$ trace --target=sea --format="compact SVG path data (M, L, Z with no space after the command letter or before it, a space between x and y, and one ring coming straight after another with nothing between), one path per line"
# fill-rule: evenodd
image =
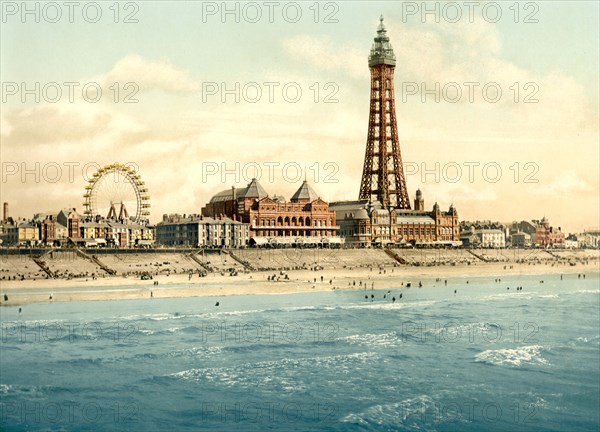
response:
M302 431L596 431L600 430L600 283L598 274L551 275L455 278L443 281L387 290L364 288L275 295L259 295L49 303L1 307L0 373L0 430L5 431L263 431L267 430Z

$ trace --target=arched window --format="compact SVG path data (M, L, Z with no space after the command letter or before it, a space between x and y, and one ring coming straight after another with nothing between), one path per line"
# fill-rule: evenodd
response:
M283 220L281 216L279 217L278 217L277 221L277 225L280 226L284 225L283 224Z

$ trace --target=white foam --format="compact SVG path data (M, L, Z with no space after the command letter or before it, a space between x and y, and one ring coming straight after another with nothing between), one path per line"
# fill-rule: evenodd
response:
M428 395L420 395L415 397L405 399L400 402L374 405L358 413L351 413L340 419L344 422L356 423L364 425L371 425L374 423L381 425L386 424L397 424L399 420L405 425L407 421L414 420L420 420L424 413L433 418L437 413L438 409L433 399Z
M394 332L390 333L376 334L357 334L344 337L338 339L338 340L347 342L352 344L363 345L371 347L388 347L400 345L402 341Z
M585 290L580 290L574 291L574 293L579 294L600 294L600 289L593 290L589 290L583 289Z
M303 368L307 366L330 367L342 372L350 370L352 363L364 363L377 356L377 353L365 352L351 354L303 358L289 358L245 364L234 367L200 368L194 368L174 373L169 376L188 381L201 382L209 381L231 386L239 386L247 388L252 388L258 386L277 384L292 391L296 391L304 386L302 382L297 380L294 371L299 368Z
M413 307L424 307L432 305L438 303L438 301L424 301L404 302L400 300L394 303L390 302L376 302L372 303L358 304L346 306L341 306L340 309L371 309L390 310L406 308Z
M531 345L512 349L507 348L503 349L487 350L477 354L474 359L478 362L482 362L497 365L508 365L519 366L523 364L541 364L545 365L550 364L541 356L540 352L543 346L537 345Z

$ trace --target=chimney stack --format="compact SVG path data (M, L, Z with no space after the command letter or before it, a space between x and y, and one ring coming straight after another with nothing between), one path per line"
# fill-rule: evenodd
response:
M8 209L8 202L4 202L3 205L3 222L6 223L8 222L8 216L9 218Z

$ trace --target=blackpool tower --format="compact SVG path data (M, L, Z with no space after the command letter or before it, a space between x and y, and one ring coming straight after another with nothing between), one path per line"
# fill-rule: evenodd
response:
M359 198L380 202L384 208L411 209L404 175L397 130L397 124L395 110L394 83L394 72L396 59L381 16L377 32L369 57L369 66L371 74L370 109L367 142Z

